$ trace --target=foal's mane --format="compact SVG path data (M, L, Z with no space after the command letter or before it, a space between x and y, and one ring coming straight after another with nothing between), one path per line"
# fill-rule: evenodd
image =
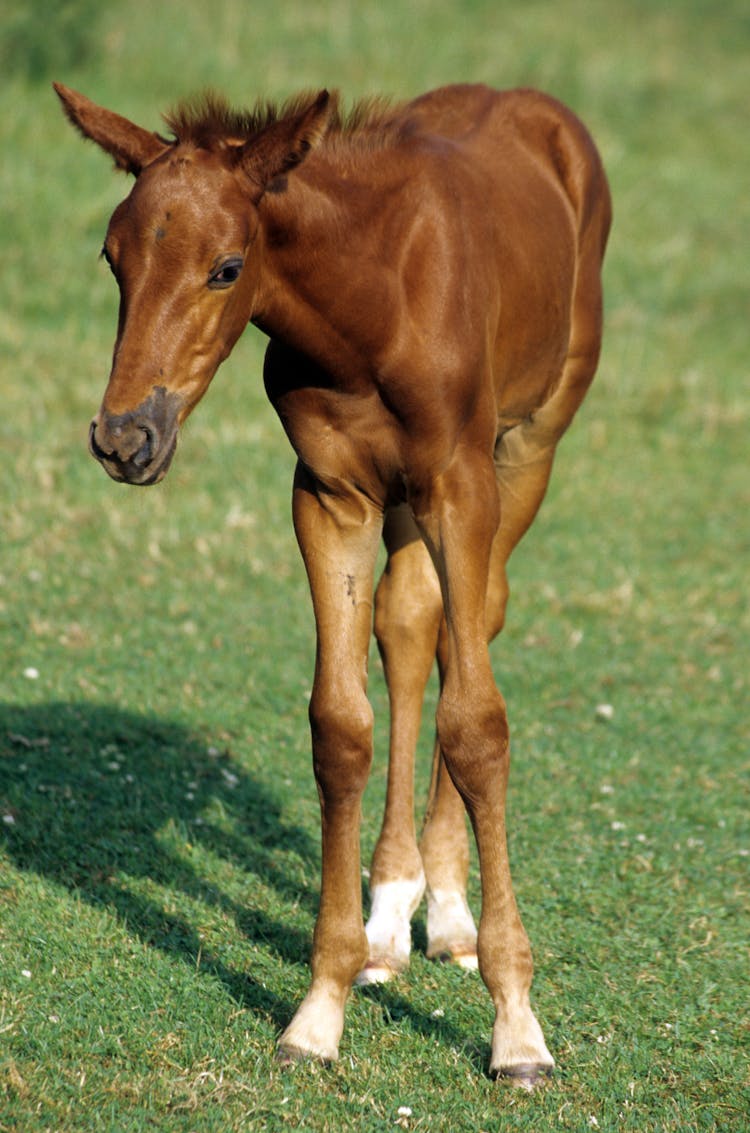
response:
M221 148L228 143L236 145L248 141L273 123L299 114L315 100L317 92L302 92L281 103L261 99L249 110L234 110L222 95L210 90L194 98L184 100L164 115L164 121L177 143L210 150ZM369 97L358 100L346 113L342 113L339 92L334 90L331 95L331 109L325 138L327 142L345 141L363 144L368 148L379 148L395 137L403 123L399 116L400 106L383 97Z

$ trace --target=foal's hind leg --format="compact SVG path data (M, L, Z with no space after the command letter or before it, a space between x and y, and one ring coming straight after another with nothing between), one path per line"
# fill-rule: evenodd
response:
M409 509L402 506L388 514L383 532L389 558L376 594L375 627L390 697L391 723L389 772L383 827L374 853L370 877L371 913L366 929L370 948L368 962L358 978L360 984L383 982L407 966L411 947L411 919L427 886L428 912L428 956L452 959L466 967L476 967L476 928L465 898L469 859L465 807L444 767L436 743L425 829L418 849L414 817L414 754L418 739L425 687L436 655L440 656L439 636L445 639L442 599L436 571Z
M433 758L433 773L420 849L427 883L427 956L432 959L450 960L467 969L477 969L477 929L466 899L469 857L465 807L447 771L439 744L436 740Z
M477 968L477 930L467 899L469 856L465 806L446 768L439 744L436 740L433 758L433 773L420 847L427 883L427 956L432 959L451 960L468 970ZM505 570L507 554L498 534L493 544L486 614L488 641L492 640L503 626L508 592ZM447 660L447 641L445 620L443 619L439 638L438 659L442 686Z
M366 927L370 957L357 982L363 984L385 981L408 965L411 943L410 921L427 888L427 954L429 958L451 960L466 968L477 968L477 929L466 898L469 856L465 806L446 768L436 741L433 759L433 770L423 832L417 849L414 818L414 754L419 733L424 692L436 654L442 682L447 656L446 628L437 573L410 512L404 505L388 514L383 532L389 558L376 595L375 628L389 692L391 712L390 758L384 822L370 869L371 914ZM522 449L510 433L497 444L496 467L501 516L500 527L493 541L486 601L486 633L490 642L503 628L508 595L506 564L510 553L532 521L546 489L555 446Z
M414 754L418 739L424 690L433 664L442 612L442 600L434 567L408 509L404 505L388 513L383 532L389 558L376 593L375 629L389 692L391 716L390 755L385 813L382 830L373 857L370 880L371 912L366 928L369 945L369 961L358 977L358 984L383 982L408 965L411 943L410 921L424 893L425 879L416 839L414 812Z

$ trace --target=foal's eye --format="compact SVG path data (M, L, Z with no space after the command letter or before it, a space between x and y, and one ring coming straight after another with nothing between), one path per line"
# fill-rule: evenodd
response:
M219 265L209 276L208 283L208 287L212 289L223 289L232 286L238 279L243 267L243 261L241 257L231 257Z

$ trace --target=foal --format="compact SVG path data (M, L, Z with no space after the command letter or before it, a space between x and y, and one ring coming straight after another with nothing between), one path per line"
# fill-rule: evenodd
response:
M317 654L310 708L314 766L322 813L322 889L313 947L311 988L279 1042L284 1057L336 1058L350 984L387 978L408 963L411 917L426 888L428 900L428 952L478 966L496 1008L490 1069L529 1089L554 1064L529 1002L533 960L513 894L506 846L505 801L509 756L506 708L493 679L487 645L503 625L507 595L506 562L543 500L557 443L584 397L598 361L602 315L600 271L610 220L609 194L599 155L581 122L558 102L533 91L496 92L482 86L449 86L402 105L360 104L346 121L327 92L239 115L215 97L183 106L166 120L172 138L164 139L58 85L68 118L137 180L110 220L103 250L120 287L121 307L110 381L90 433L90 450L114 479L143 486L165 476L183 423L250 320L269 336L264 371L265 387L298 456L292 497L295 529L309 578L317 630ZM382 532L389 559L376 593L374 621L392 703L391 754L385 819L372 867L372 916L365 931L360 904L359 806L372 758L372 713L366 689L375 559ZM413 757L425 684L436 656L441 680L433 781L426 825L418 847L413 818ZM466 808L477 839L483 908L477 934L466 903Z

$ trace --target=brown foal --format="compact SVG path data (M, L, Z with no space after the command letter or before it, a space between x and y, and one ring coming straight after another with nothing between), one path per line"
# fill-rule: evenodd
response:
M317 653L310 709L314 766L322 813L322 883L309 991L279 1042L283 1057L336 1058L351 983L384 980L408 963L411 916L427 889L428 953L478 967L496 1008L490 1069L529 1089L554 1064L529 1002L533 960L513 894L506 843L505 801L509 756L506 710L491 669L487 644L503 626L507 594L506 563L544 497L556 446L586 393L598 361L602 323L601 266L610 220L610 197L598 153L580 121L556 100L528 90L499 93L482 86L446 87L399 106L363 102L345 119L327 92L238 115L215 96L183 106L167 118L170 139L144 129L61 86L55 87L70 120L137 180L110 220L103 250L120 287L121 305L111 376L90 436L91 451L116 481L153 484L167 473L183 423L250 320L269 336L264 372L266 389L298 457L292 498L295 529L309 578L317 630ZM372 757L372 713L366 692L375 562L381 533L389 556L375 596L374 622L391 698L391 750L386 812L372 867L372 915L363 927L359 835L360 803ZM434 772L425 828L418 846L414 823L413 757L426 681L436 656L441 679ZM477 838L483 906L477 934L466 900L466 810Z

